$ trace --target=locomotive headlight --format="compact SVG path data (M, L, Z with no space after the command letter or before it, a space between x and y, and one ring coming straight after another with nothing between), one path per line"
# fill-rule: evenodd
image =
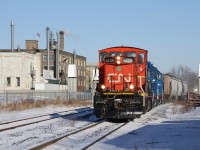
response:
M118 59L117 64L120 64L120 61Z
M130 85L130 89L133 89L134 87L134 85Z
M105 89L105 85L101 85L101 88L104 90Z
M117 60L120 60L120 56L117 56Z

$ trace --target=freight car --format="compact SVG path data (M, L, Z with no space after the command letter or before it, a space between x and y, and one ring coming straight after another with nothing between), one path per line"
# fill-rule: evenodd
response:
M184 81L173 76L169 74L164 74L164 99L167 101L172 101L176 99L185 99L187 98L188 90L188 86L187 82Z
M118 47L113 47L104 49L99 51L99 64L98 68L99 72L99 82L97 86L96 85L96 90L93 103L94 107L94 113L97 117L106 118L117 118L130 119L135 118L136 115L141 114L151 109L153 101L152 95L153 95L151 90L149 90L149 83L147 80L147 55L148 51L143 49L132 47L127 47L122 46Z

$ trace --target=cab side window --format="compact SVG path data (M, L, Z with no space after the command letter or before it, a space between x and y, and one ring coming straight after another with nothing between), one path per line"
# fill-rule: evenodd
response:
M144 54L143 53L139 53L138 56L138 64L143 64L144 60Z
M104 61L104 58L108 56L108 53L106 52L101 52L99 57L99 61L102 62Z

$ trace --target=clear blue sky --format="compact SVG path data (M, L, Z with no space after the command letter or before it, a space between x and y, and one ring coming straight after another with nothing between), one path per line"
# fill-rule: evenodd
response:
M15 39L15 49L19 44L22 49L25 48L25 40L29 40L36 39L36 32L40 33L39 46L42 49L46 47L46 27L50 27L53 32L64 30L70 33L70 35L65 37L65 50L71 52L76 49L77 54L86 56L88 62L97 62L97 51L108 47L121 46L121 45L142 48L148 50L149 56L149 60L163 72L167 72L173 66L182 65L190 67L192 70L197 71L200 60L200 0L115 0L32 0L0 0L0 49L5 49L10 48L10 23L12 19L14 21Z

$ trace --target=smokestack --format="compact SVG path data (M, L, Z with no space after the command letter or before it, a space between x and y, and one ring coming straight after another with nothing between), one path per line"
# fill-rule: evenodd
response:
M53 40L54 36L53 31L51 31L50 33L51 37L50 35L51 39L51 50L55 49L54 48L54 38Z
M60 69L59 63L60 57L59 57L60 43L60 36L58 32L56 33L57 37L57 54L56 61L57 59L56 64L56 78L59 79L59 67Z
M13 53L14 45L14 23L12 19L11 22L11 49Z
M46 39L47 53L47 70L49 70L50 66L49 61L49 57L50 59L49 55L50 51L49 53L50 49L49 51L49 41L50 29L48 26L46 29Z
M58 32L60 33L60 50L64 50L64 32L62 31Z

